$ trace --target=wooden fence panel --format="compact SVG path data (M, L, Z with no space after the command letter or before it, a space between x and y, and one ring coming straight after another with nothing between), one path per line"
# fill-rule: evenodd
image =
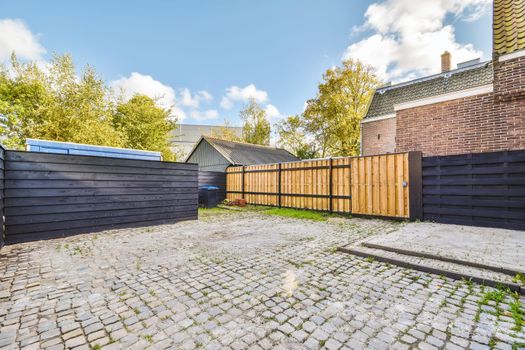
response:
M5 151L5 235L6 243L14 243L42 239L59 237L70 234L94 232L112 228L151 225L197 218L198 180L198 169L196 164L135 160L91 156L54 154L14 151Z
M494 152L442 156L424 157L422 162L423 168L423 211L424 219L444 223L507 228L512 229L525 230L525 150Z
M219 188L219 198L222 202L226 197L226 173L222 172L208 171L199 171L198 178L198 184L199 188L206 186L214 186Z
M410 162L420 166L420 152L415 152L359 157L345 157L330 159L321 159L275 164L234 167L227 169L227 198L231 200L244 197L247 203L324 211L405 218L411 217L411 205L410 196L420 196L419 184L417 180L417 166L409 167ZM409 184L413 181L415 185L412 189ZM411 179L410 171L416 175ZM416 199L413 203L419 203Z
M409 206L409 153L401 153L399 154L391 154L359 157L351 158L352 180L352 213L358 214L406 218L410 217Z
M4 244L5 240L4 233L5 235L4 224L4 166L5 150L1 145L0 147L0 249Z

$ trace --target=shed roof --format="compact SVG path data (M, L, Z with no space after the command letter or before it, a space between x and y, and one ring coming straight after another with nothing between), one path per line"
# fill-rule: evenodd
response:
M253 144L229 141L203 136L197 143L193 150L189 154L186 159L187 161L201 142L206 141L213 147L233 165L243 165L264 164L295 161L300 160L298 158L286 150L285 149Z
M492 61L488 61L457 69L390 86L379 88L375 92L371 102L365 119L395 113L394 106L397 104L459 91L492 83L493 77Z

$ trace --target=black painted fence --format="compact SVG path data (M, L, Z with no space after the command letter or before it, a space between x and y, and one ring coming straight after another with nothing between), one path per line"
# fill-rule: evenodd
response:
M456 155L448 156L423 157L422 163L423 189L423 212L424 220L438 222L525 230L525 150L511 151Z
M168 223L197 218L198 180L198 169L196 164L150 161L74 155L64 155L17 151L5 151L5 182L4 180L5 239L6 243L12 243L58 237L71 234L100 231L106 229Z
M219 188L219 200L221 201L226 198L226 172L203 171L199 171L198 182L199 188L205 186L215 186Z
M4 164L5 150L0 144L0 249L4 244Z

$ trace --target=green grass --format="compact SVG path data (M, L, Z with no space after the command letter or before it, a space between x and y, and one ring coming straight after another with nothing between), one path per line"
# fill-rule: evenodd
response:
M198 208L198 213L199 217L206 217L220 214L231 213L231 211L230 210L216 207L214 208Z
M147 341L150 343L154 342L153 341L153 339L151 335L143 335L142 337Z
M519 298L519 297L509 304L512 317L514 319L515 325L515 329L513 329L520 332L522 328L524 323L525 317L525 310L521 305Z
M265 214L284 217L299 219L303 219L315 221L325 221L331 217L335 217L335 215L328 213L308 210L304 210L288 208L273 208L262 211Z

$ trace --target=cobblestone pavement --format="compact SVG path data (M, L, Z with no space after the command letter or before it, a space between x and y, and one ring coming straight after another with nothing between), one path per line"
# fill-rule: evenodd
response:
M337 252L334 248L371 235L396 230L400 224L380 220L340 219L318 222L276 217L255 212L225 213L211 211L198 221L136 229L117 230L56 240L7 246L0 251L0 349L90 349L195 348L218 349L388 349L458 349L519 348L525 341L524 329L517 326L525 300L501 291L461 281L455 281Z

